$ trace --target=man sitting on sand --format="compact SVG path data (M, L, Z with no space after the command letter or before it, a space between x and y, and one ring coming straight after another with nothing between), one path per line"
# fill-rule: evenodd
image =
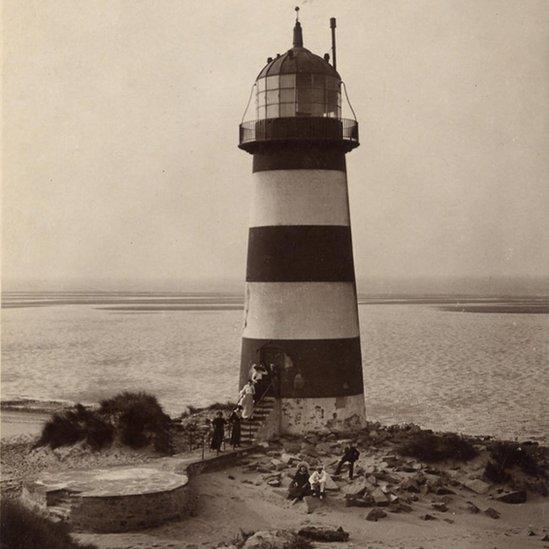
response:
M352 443L345 448L343 456L339 462L335 472L336 475L339 475L342 467L345 462L349 463L349 480L353 480L354 464L358 459L360 455L359 451L357 449L353 443Z
M309 483L311 487L314 496L318 496L320 499L324 499L325 495L325 487L327 479L327 475L322 465L319 465L309 478Z

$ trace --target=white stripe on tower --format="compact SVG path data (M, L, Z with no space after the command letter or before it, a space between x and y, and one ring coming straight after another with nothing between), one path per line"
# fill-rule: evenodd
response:
M253 173L253 183L250 227L277 225L332 225L349 226L347 186L346 173L338 170L272 170Z

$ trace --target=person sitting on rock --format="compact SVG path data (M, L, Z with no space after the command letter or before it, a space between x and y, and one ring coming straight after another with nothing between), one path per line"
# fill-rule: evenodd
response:
M311 488L309 482L309 478L310 474L307 462L301 462L298 466L288 490L288 499L293 499L292 503L294 504L303 499L303 498L311 493Z
M327 475L322 465L319 465L309 478L309 483L314 496L318 496L321 500L325 498L325 487L327 479Z
M342 467L344 463L349 463L349 479L353 480L354 468L354 464L359 458L360 454L355 445L351 443L345 448L344 453L336 468L335 474L339 475Z

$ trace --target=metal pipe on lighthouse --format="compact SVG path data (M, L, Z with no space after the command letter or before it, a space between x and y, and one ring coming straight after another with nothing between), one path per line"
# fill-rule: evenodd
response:
M252 198L247 257L245 314L241 358L240 387L247 382L252 364L262 364L273 371L270 393L277 403L279 415L278 432L299 434L312 430L361 428L365 420L364 397L360 336L349 210L345 155L359 145L357 121L341 119L341 78L335 67L303 47L303 36L300 22L296 20L293 35L293 47L284 54L268 61L257 77L255 119L241 124L239 147L253 155Z

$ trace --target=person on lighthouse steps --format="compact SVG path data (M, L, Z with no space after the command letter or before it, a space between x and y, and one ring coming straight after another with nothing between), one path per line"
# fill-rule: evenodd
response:
M260 399L265 389L265 385L268 377L268 373L265 367L261 364L257 365L253 364L250 371L250 377L254 385L255 393L254 397L254 401Z
M254 396L255 392L254 385L251 378L242 389L239 395L238 405L242 407L242 419L248 419L252 416L254 407Z
M322 465L319 465L309 478L309 483L311 487L313 494L321 499L325 499L325 487L327 479L327 474Z

